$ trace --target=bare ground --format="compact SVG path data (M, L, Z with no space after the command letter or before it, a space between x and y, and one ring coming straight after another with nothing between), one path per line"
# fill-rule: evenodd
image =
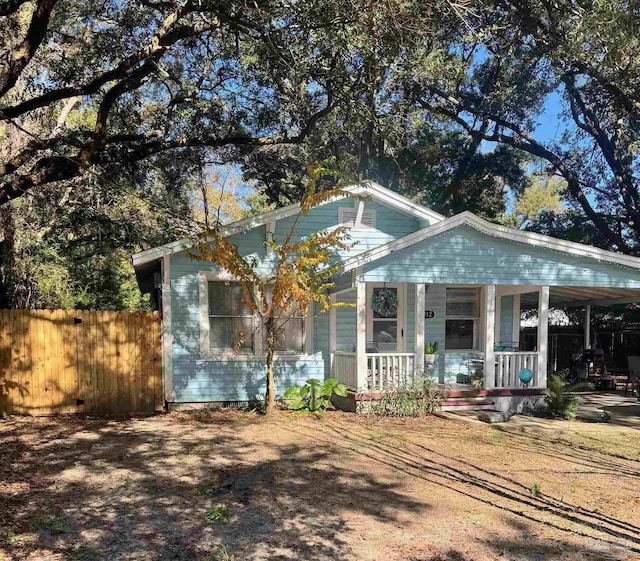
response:
M379 420L333 412L319 418L281 413L271 421L254 414L226 411L207 414L174 414L134 419L66 418L15 419L0 424L0 560L55 560L182 560L335 559L431 561L528 560L602 560L640 559L640 431L628 428L580 423L558 424L558 430L540 430L517 423L507 430L431 417L412 421Z

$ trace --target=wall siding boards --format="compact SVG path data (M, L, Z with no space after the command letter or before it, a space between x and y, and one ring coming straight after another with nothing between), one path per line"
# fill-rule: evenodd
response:
M514 297L511 295L501 297L500 325L499 330L499 336L496 342L497 345L509 345L514 342L513 331L513 315Z
M445 367L445 294L446 286L439 284L431 284L426 286L425 305L425 309L434 312L434 317L425 319L425 342L437 342L439 351L436 357L436 361L434 369L434 374L440 383L445 383L444 377Z
M640 270L629 268L619 265L601 263L594 259L568 255L548 249L492 237L465 225L424 240L412 246L393 253L364 267L364 281L413 282L460 284L489 284L506 285L521 284L559 286L599 286L629 288L640 288Z
M200 358L198 271L220 270L215 264L190 259L188 250L171 256L171 296L173 347L172 346L175 402L246 401L264 392L266 380L264 362L260 358L243 360L205 360ZM321 314L314 322L313 344L314 354L299 360L278 360L275 367L276 391L281 395L290 385L301 385L307 378L323 378L329 374L328 339L328 314ZM357 243L350 249L336 256L338 260L368 250L418 230L421 226L416 219L373 201L365 201L365 209L376 211L376 229L353 231L351 241ZM274 235L281 242L295 222L297 240L318 231L335 227L338 221L338 207L354 207L353 199L342 199L313 209L305 216L293 217L277 220ZM235 234L228 239L236 245L241 255L255 260L260 274L270 274L275 264L273 255L267 252L265 246L266 226L260 226L243 233ZM355 308L338 308L336 312L337 322L337 350L352 351L355 345L356 331ZM339 297L341 301L354 302L354 293L344 293ZM413 315L413 295L410 288L409 313Z

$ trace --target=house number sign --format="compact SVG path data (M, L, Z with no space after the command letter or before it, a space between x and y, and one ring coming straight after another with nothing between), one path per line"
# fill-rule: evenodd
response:
M425 310L425 311L424 315L425 319L433 319L435 316L435 311L431 310Z

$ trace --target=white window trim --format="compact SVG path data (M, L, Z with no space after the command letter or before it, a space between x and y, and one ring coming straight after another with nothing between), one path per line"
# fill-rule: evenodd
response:
M355 231L372 231L376 229L376 209L365 209L363 201L356 201L356 207L350 207L344 206L338 208L338 223ZM361 219L365 212L371 215L371 226L366 226L359 222L358 217ZM356 213L356 217L355 221L347 220L345 214L348 212L352 213L355 209Z
M266 356L262 348L262 334L259 326L254 334L254 353L236 353L232 351L211 351L210 345L209 309L208 294L208 282L212 281L227 282L238 282L238 278L223 269L218 271L198 271L199 321L200 360L217 361L247 361L264 360ZM305 323L305 352L277 352L274 359L282 361L292 361L316 359L313 347L313 318L310 312Z
M447 285L445 288L444 311L445 321L444 330L445 353L463 353L474 352L481 353L484 351L483 344L484 337L483 332L483 324L482 319L485 315L484 306L484 287L476 285ZM478 317L460 316L448 316L446 310L447 299L446 292L449 289L472 289L477 290L479 299L478 308ZM446 345L446 324L447 320L457 320L473 319L474 323L474 347L466 349L449 349Z

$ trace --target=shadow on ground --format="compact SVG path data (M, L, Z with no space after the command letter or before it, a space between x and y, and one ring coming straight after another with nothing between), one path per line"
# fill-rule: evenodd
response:
M57 419L34 426L24 420L2 428L0 439L3 461L0 484L3 507L0 520L0 550L13 558L114 559L223 559L225 551L234 553L236 559L343 559L348 556L347 533L343 512L354 511L383 522L393 522L398 512L426 513L430 505L401 494L401 482L380 481L369 475L364 465L362 471L340 469L332 461L328 446L287 444L280 446L260 445L262 461L248 461L256 446L219 427L202 427L180 424L174 434L155 432L148 427L140 431L144 420L97 420Z

